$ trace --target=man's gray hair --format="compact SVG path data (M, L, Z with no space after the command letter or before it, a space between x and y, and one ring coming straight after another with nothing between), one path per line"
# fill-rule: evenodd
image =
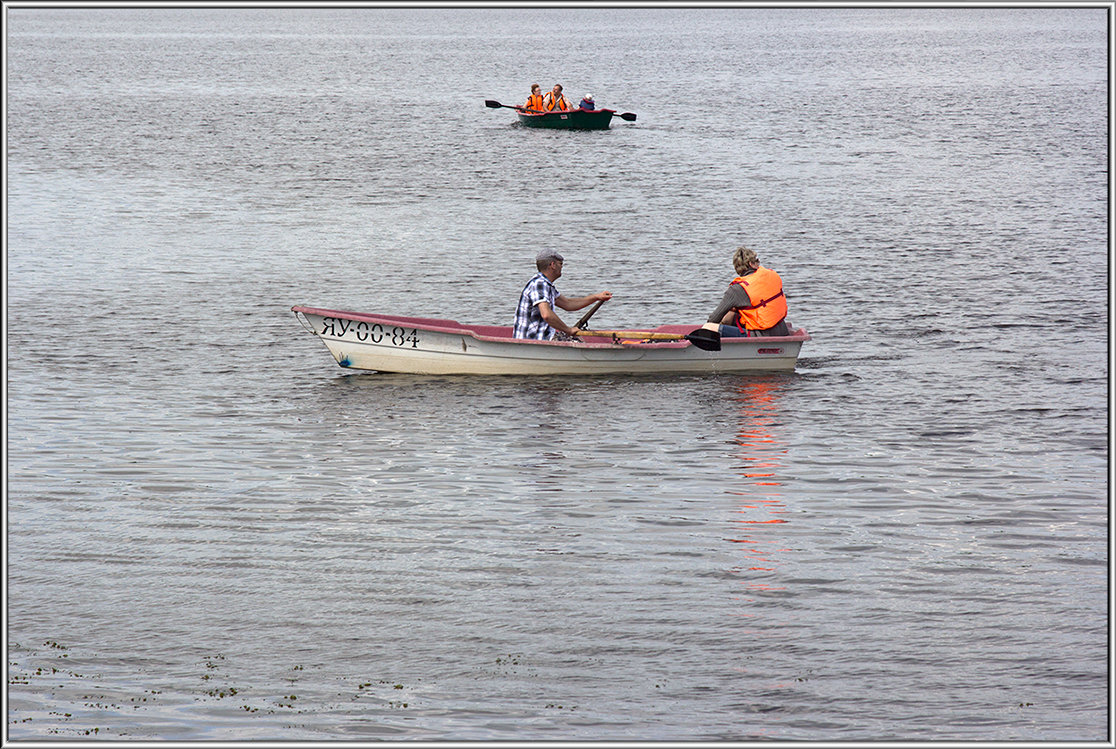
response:
M536 263L537 269L541 272L545 270L553 261L564 261L563 256L552 250L544 250L539 252L536 258Z

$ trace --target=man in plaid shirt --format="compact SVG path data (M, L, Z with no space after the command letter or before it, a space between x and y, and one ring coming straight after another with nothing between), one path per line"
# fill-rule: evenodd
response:
M560 294L553 283L561 276L564 258L555 251L545 250L537 254L536 263L539 272L529 281L523 290L516 313L514 325L514 337L541 340L551 340L560 336L564 339L576 336L580 330L565 324L554 311L555 306L567 311L577 311L595 302L611 299L611 292L603 291L596 294L571 299Z

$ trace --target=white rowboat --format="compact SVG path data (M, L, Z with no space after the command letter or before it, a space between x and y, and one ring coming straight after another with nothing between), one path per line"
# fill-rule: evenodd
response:
M515 339L511 326L465 325L449 320L405 317L293 306L292 311L307 329L319 337L341 367L362 370L416 374L543 375L700 373L794 370L802 344L811 338L803 328L794 329L792 336L721 338L721 351L704 351L683 338L695 325L667 325L647 330L587 331L579 341L543 341Z

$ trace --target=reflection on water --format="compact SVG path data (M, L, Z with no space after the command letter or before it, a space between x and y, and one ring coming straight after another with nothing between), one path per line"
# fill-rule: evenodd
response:
M780 427L783 421L780 417L780 394L787 380L785 376L741 379L731 402L739 418L734 455L741 464L736 472L743 480L743 489L731 490L730 494L740 497L737 513L741 516L733 520L730 541L739 544L746 562L736 569L736 573L749 573L744 585L748 592L783 590L782 586L774 586L768 581L777 570L779 553L784 552L782 536L776 531L779 526L787 522L780 475L788 448Z

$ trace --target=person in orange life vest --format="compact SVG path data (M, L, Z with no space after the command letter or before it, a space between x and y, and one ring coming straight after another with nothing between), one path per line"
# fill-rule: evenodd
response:
M790 329L786 322L787 306L781 279L775 271L760 265L757 254L753 250L740 246L734 253L733 264L737 275L703 328L709 330L719 332L722 337L743 336L777 336L790 335Z
M592 111L596 109L592 93L587 93L579 103L579 110Z
M523 108L540 112L544 110L544 98L541 92L541 87L537 83L531 85L530 94Z
M567 111L571 109L562 92L563 88L560 84L555 84L552 90L545 95L543 109L546 111Z

